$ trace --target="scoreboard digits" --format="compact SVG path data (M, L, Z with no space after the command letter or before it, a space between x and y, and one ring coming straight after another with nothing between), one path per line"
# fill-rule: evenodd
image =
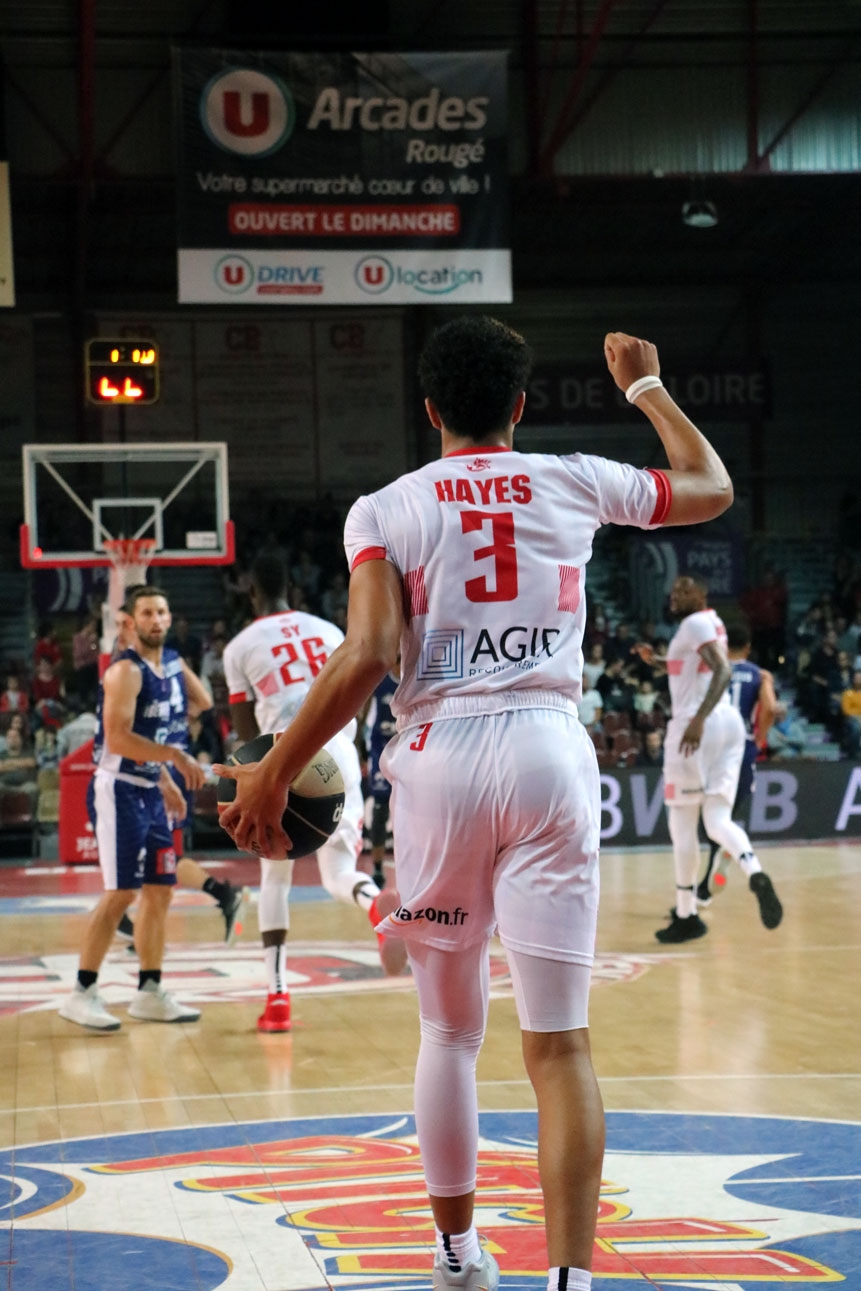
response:
M97 406L153 404L159 398L159 358L157 345L152 340L94 338L87 341L85 356L87 400Z

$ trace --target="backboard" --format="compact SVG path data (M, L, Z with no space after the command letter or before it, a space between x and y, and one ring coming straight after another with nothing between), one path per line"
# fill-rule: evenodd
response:
M233 527L229 514L227 445L220 442L161 443L85 444L27 444L23 446L24 520L20 535L21 562L25 569L110 566L113 562L104 544L116 538L146 538L155 541L147 562L152 565L222 565L235 561Z

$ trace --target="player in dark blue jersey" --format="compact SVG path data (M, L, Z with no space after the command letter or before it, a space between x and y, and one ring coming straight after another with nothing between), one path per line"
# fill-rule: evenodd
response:
M373 804L370 829L371 851L373 866L373 876L380 889L385 885L384 863L387 835L391 786L380 770L380 760L385 747L396 732L396 721L390 707L397 685L397 678L388 673L376 688L368 703L364 724L364 744L368 764L367 781Z
M136 938L140 964L139 987L128 1013L139 1020L178 1022L197 1020L200 1011L181 1004L160 985L166 918L176 877L176 856L162 792L172 785L167 767L173 763L190 789L202 785L204 769L176 744L169 743L172 680L164 666L163 645L171 620L168 602L159 588L146 584L135 591L128 606L135 634L134 643L105 671L94 751L96 771L91 789L95 831L105 891L88 922L84 936L75 989L60 1009L61 1016L88 1028L105 1031L118 1029L119 1021L107 1011L97 991L97 975L123 912L140 892Z
M765 742L767 734L776 717L777 705L772 674L748 659L752 639L745 624L727 624L727 648L732 671L729 686L730 699L743 718L747 735L742 763L733 808L733 816L737 815L747 802L755 789L755 764L758 750ZM721 872L714 873L721 846L710 839L710 854L705 873L697 888L697 899L700 904L708 904L712 896L711 884L725 881Z
M206 892L218 904L225 922L224 942L230 945L241 928L241 917L248 890L233 885L227 880L218 880L193 859L182 854L182 828L192 808L194 795L175 768L169 766L170 780L162 779L161 788L177 854L176 885ZM166 646L162 650L162 662L165 674L170 683L170 709L166 740L189 752L189 715L211 710L213 700L206 687L176 650ZM115 621L117 635L114 658L118 658L134 642L134 625L127 609L141 584L126 588L126 603L117 613ZM134 951L134 926L128 912L124 912L117 927L117 934L131 942L130 949Z

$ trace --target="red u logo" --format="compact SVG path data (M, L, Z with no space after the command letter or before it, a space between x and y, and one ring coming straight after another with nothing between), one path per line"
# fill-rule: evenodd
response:
M243 118L243 100L247 107L248 95L242 95L236 90L225 90L223 97L223 114L225 127L229 133L237 137L248 138L264 134L268 130L270 121L270 107L268 95L262 92L252 92L250 96L251 102L251 120L246 122Z

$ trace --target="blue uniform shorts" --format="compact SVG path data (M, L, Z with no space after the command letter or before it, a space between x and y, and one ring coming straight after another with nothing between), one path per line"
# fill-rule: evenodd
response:
M94 826L105 890L135 890L146 884L171 886L176 884L176 855L161 793L157 786L145 788L97 771L88 788L87 802L90 818Z
M387 803L391 795L391 784L381 771L380 762L388 740L378 743L372 742L369 749L368 786L371 795L376 802Z

